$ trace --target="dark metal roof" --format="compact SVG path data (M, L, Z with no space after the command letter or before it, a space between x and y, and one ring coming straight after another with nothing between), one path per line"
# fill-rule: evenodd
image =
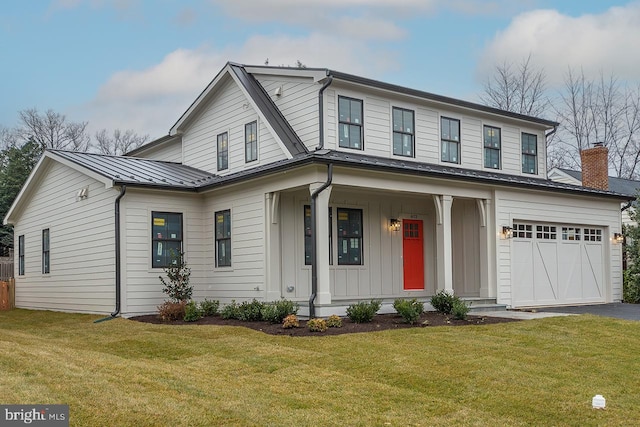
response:
M308 153L307 149L289 123L284 117L260 83L240 65L229 63L230 68L238 78L245 89L256 104L277 135L287 148L292 156Z
M635 197L640 189L640 181L626 179L608 176L609 191ZM561 171L569 175L575 179L582 182L582 172L573 170L558 168Z
M197 169L177 163L158 161L133 157L115 156L57 150L48 150L53 154L90 170L110 180L115 184L121 184L191 191L196 191L198 187L205 185L213 180L213 175L208 172Z

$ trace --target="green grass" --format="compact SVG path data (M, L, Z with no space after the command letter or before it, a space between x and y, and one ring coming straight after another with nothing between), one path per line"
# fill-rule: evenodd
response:
M21 310L0 313L0 403L39 404L69 404L71 425L164 426L338 426L505 426L512 425L579 426L630 425L638 423L640 323L584 315L480 326L418 328L349 335L298 338L268 335L244 328L208 326L176 326L144 324L121 319L95 324L97 316ZM601 393L607 400L607 410L591 409L591 397Z

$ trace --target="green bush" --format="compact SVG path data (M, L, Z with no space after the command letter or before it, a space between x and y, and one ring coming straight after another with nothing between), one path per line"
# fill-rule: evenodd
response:
M637 304L640 303L640 277L633 269L629 269L624 272L623 295L623 301L627 303ZM640 262L639 260L635 262Z
M164 321L173 321L184 318L185 314L186 301L181 301L177 302L171 301L166 301L161 305L157 307L160 319Z
M262 319L269 322L274 323L280 323L289 315L293 314L297 314L299 308L298 304L283 298L278 301L264 304L262 310Z
M238 316L238 320L245 321L258 321L262 320L262 309L265 304L254 299L250 302L246 301L242 302L238 308L239 311Z
M325 332L328 328L327 324L325 320L320 318L316 318L308 320L307 325L308 329L312 332Z
M415 298L410 300L400 299L396 299L393 305L394 309L398 312L406 323L413 324L419 319L424 310L424 304Z
M203 312L195 301L191 301L185 305L185 313L183 319L187 322L197 321L203 317Z
M342 319L338 316L334 314L334 315L329 316L326 321L327 326L331 328L338 328L342 327Z
M381 300L371 300L370 302L366 302L362 301L354 304L349 305L347 309L347 315L352 322L357 323L366 323L371 322L373 318L377 312L381 307Z
M463 320L467 318L467 315L469 311L469 305L457 297L455 297L452 307L452 311L451 313L454 317L454 318Z
M452 294L444 290L441 290L431 297L430 303L435 310L440 313L445 314L451 314L453 307L454 302L456 298L460 299Z
M167 294L173 302L187 301L191 299L193 288L190 284L190 277L191 271L184 259L184 253L170 250L171 261L169 266L164 268L163 269L167 276L167 281L161 275L159 278L163 286L163 293Z
M297 316L294 314L293 314L286 316L283 320L283 328L287 329L294 328L298 328L299 326L299 322Z
M240 317L239 310L239 306L234 299L231 301L232 302L223 307L221 311L221 317L224 319L239 319Z
M213 316L217 314L219 309L220 303L218 300L209 300L205 298L200 304L200 308L203 314L203 316Z

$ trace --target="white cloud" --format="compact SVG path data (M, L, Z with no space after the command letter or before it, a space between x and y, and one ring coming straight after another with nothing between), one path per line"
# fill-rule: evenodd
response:
M614 7L599 15L586 15L575 17L564 15L554 10L538 10L524 13L514 18L511 23L505 30L498 33L486 47L479 60L478 75L483 80L491 73L496 64L509 63L519 63L530 54L536 66L544 68L550 86L561 85L569 67L575 70L582 68L588 77L596 77L601 71L606 74L613 73L622 79L638 80L638 69L640 69L640 57L636 54L640 39L640 3L634 3L621 7Z
M391 54L372 50L362 41L345 41L333 36L315 33L305 37L295 38L288 36L253 36L240 46L229 46L223 49L204 47L193 50L180 49L170 53L159 63L142 70L126 70L115 73L99 90L94 99L87 105L80 108L92 128L92 133L99 129L132 129L140 134L149 133L152 138L164 135L224 65L227 60L261 66L268 57L270 65L293 65L300 59L307 67L326 67L357 74L373 77L390 70L397 62Z

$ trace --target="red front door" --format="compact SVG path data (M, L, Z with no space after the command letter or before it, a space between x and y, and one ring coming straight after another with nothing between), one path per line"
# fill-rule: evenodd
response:
M423 236L423 220L404 219L403 222L403 261L404 283L404 290L424 290L424 269Z

